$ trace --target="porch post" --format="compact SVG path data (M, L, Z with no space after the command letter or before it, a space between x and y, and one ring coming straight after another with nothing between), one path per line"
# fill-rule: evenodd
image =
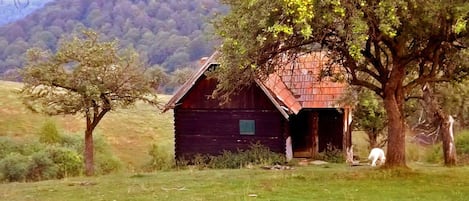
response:
M319 153L319 141L318 137L319 125L319 113L316 111L315 110L312 114L311 122L312 124L311 134L312 138L312 148L311 152L312 154L312 158L317 158L317 157Z

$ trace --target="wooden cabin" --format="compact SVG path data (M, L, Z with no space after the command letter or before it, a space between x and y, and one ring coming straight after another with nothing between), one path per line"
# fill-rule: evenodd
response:
M321 66L328 60L323 53L308 54L293 62L287 62L268 78L242 90L227 103L223 104L218 100L211 97L213 91L216 87L218 80L208 78L205 73L218 65L217 60L217 53L214 53L201 67L175 94L166 105L164 111L174 109L175 151L176 160L182 158L188 159L197 154L205 154L216 155L221 153L225 150L234 151L241 149L247 149L253 143L260 143L279 153L286 153L287 146L294 157L310 158L327 149L328 146L343 150L351 145L350 129L351 117L350 108L339 105L338 101L345 89L345 84L318 79Z

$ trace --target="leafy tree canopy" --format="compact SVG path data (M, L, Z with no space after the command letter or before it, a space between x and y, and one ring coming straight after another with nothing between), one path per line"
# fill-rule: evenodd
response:
M243 85L252 83L253 78L264 76L274 71L275 62L285 57L294 58L298 55L321 49L328 52L332 63L341 65L347 74L347 79L351 84L365 87L382 97L388 120L388 144L386 165L390 167L405 166L404 102L419 86L431 82L462 80L469 75L468 55L469 15L469 4L464 0L326 0L319 1L309 0L282 0L278 1L260 0L223 0L222 2L230 6L230 12L215 23L216 30L223 40L221 64L219 77L221 81L217 91L220 95L233 93Z
M97 32L86 30L82 35L63 39L56 53L33 48L28 51L27 65L22 72L25 84L22 90L24 101L29 108L52 115L82 113L86 119L85 144L85 163L87 175L93 175L93 131L105 115L111 110L132 105L139 99L153 105L157 105L156 96L153 92L152 82L145 75L145 67L137 53L131 50L120 50L117 45L117 41L104 42L100 41Z

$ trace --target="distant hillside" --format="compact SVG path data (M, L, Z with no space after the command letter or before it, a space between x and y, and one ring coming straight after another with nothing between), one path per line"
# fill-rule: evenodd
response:
M38 9L43 7L44 5L53 0L0 0L0 26L1 26L10 22L23 18L34 11Z
M0 28L0 68L0 74L8 74L13 69L23 66L23 55L28 48L35 47L47 48L54 50L58 40L62 35L76 32L86 27L95 29L110 38L119 38L123 47L132 47L146 57L150 65L159 65L171 72L178 68L189 66L201 57L211 54L215 43L211 38L210 33L212 29L208 22L217 13L224 12L217 0L199 0L195 1L179 0L55 0L25 18L4 26Z

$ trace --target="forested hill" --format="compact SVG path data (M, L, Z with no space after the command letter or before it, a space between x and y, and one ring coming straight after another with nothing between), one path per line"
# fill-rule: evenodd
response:
M192 1L186 0L54 0L35 12L20 20L0 27L0 74L8 74L11 70L22 66L23 56L26 50L32 47L48 48L54 50L60 37L81 30L85 27L94 29L110 38L117 38L123 47L133 47L141 53L150 65L159 65L165 68L170 72L177 68L186 67L201 57L211 54L215 43L211 38L211 26L209 22L216 13L224 12L217 0L196 0Z
M51 1L53 0L0 0L0 26L24 17L36 10L43 7L46 3Z

